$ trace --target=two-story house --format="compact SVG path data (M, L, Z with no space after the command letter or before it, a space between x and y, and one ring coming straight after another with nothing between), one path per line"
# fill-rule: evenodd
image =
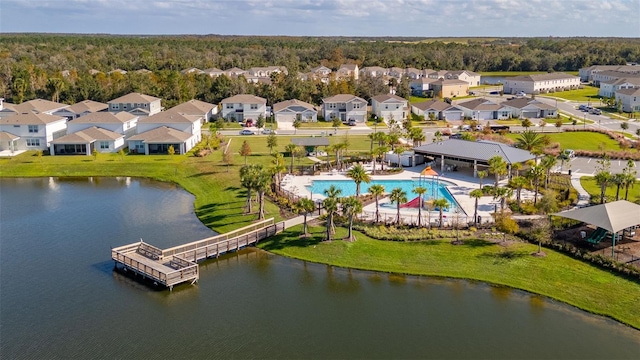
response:
M640 88L640 76L633 77L631 76L627 78L614 79L616 80L601 81L599 90L598 95L602 97L614 97L617 91L623 89L636 88Z
M250 119L254 121L261 115L265 118L267 116L266 99L257 96L246 94L240 94L221 100L221 116L228 121L236 121L241 122Z
M12 151L25 150L47 150L54 137L64 135L67 127L67 118L43 113L27 112L0 119L0 137L5 140L0 143L0 150L8 150Z
M131 136L128 140L129 151L134 153L155 154L165 154L169 152L169 147L173 147L175 154L184 154L193 148L201 139L201 128L203 120L203 116L192 115L188 115L172 110L168 110L140 120L138 122L136 135Z
M407 118L408 114L409 114L408 101L405 99L396 95L390 94L385 94L372 97L371 100L371 108L372 114L376 115L380 119L387 121L393 119L397 121L402 121Z
M34 112L35 113L47 114L51 115L56 112L68 107L69 105L42 99L33 99L17 105L0 101L0 119L15 115Z
M162 99L151 96L134 92L112 100L108 102L108 111L115 113L123 111L126 111L142 117L147 116L151 116L162 111L161 100Z
M202 116L205 122L209 122L214 116L218 114L218 105L212 104L198 100L193 99L186 102L177 105L170 109L171 110L188 115L193 115Z
M139 119L139 117L133 114L126 112L113 113L107 112L95 112L72 120L67 123L67 134L72 134L79 131L93 127L96 127L108 130L115 133L123 135L127 138L136 134L137 123Z
M622 104L622 110L626 112L640 112L640 88L630 88L628 89L624 89L618 90L615 94L616 100Z
M560 72L555 73L537 74L523 76L507 77L504 81L503 90L505 94L515 94L521 92L528 94L536 94L552 92L564 91L573 89L577 89L580 85L580 78L575 76Z
M359 69L357 64L342 64L338 70L336 72L336 76L339 78L353 78L354 80L358 80L359 76Z
M440 79L432 82L429 86L433 91L434 97L445 98L449 98L468 95L469 85L468 83L462 80L454 79Z
M354 120L357 122L365 122L367 117L367 101L354 95L348 94L339 94L323 99L322 112L323 110L323 116L326 121L330 121L335 118L337 118L344 122Z
M445 75L445 79L456 79L464 81L468 83L469 87L478 86L480 85L481 75L477 73L467 70L458 70L456 71L450 71Z
M52 113L54 115L65 117L69 120L72 120L85 115L93 113L106 111L108 108L108 104L103 103L90 100L85 100L63 108Z

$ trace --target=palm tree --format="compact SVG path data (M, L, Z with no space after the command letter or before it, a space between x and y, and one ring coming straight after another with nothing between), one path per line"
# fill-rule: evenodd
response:
M337 213L339 201L337 197L328 197L323 200L323 206L327 214L326 227L326 241L332 241L332 235L334 231L333 218L336 213Z
M528 182L527 181L524 177L520 176L516 176L510 181L509 186L515 189L516 191L516 199L518 208L520 207L521 199L521 194L522 190L526 184Z
M290 143L285 146L285 151L289 153L291 157L291 160L289 173L292 174L293 172L294 163L295 153L296 153L298 149L297 145L293 144L294 143Z
M545 169L545 190L546 188L547 190L550 179L550 175L552 168L557 164L557 160L556 156L548 155L541 159L540 166Z
M507 187L498 187L494 189L494 199L499 199L500 201L501 213L504 212L504 208L506 203L506 199L507 199L512 196L513 192L513 190Z
M612 176L610 172L603 170L595 174L594 178L595 178L596 182L600 187L600 204L604 204L605 202L605 197L606 189L610 184L612 180Z
M515 175L516 177L519 176L519 171L522 169L523 165L522 163L518 162L514 163L513 163L511 167L513 172L514 171L515 171Z
M479 199L483 196L483 192L479 189L476 189L471 191L469 195L470 197L475 199L474 212L474 224L477 224L478 204Z
M537 205L537 202L539 190L539 185L540 179L544 177L544 168L539 165L535 165L537 166L533 166L529 169L528 176L531 180L532 179L534 186L534 205Z
M271 160L272 165L271 169L273 173L274 177L274 183L278 186L280 185L281 179L281 174L286 171L286 167L284 159L284 156L280 153L275 153L274 152L272 162Z
M349 197L343 198L341 202L343 214L348 217L349 221L348 230L348 240L351 241L355 240L355 237L353 235L353 220L356 215L362 212L363 208L362 202L356 197L351 196Z
M356 184L356 197L360 196L361 184L363 182L368 184L371 180L371 178L362 165L357 164L347 171L346 176L352 179Z
M439 227L443 227L443 210L449 207L449 202L444 198L440 198L433 201L433 206L439 210Z
M331 185L329 188L324 191L324 193L326 197L337 198L342 194L342 190L338 188L334 185Z
M380 222L379 221L379 196L383 195L385 193L385 189L383 185L378 184L374 184L369 187L368 192L375 197L376 211L376 223Z
M620 189L624 184L626 180L626 174L622 173L617 173L612 176L611 181L612 184L616 185L616 195L615 200L618 201L619 199L619 195Z
M543 148L546 141L543 134L538 133L530 130L526 130L521 133L516 142L516 147L526 150L531 152L535 150L539 150Z
M409 132L409 136L412 140L414 146L420 146L423 140L424 142L426 138L422 130L422 128L416 128L418 127L414 128L411 128Z
M426 193L427 189L423 187L417 187L412 191L417 194L418 194L419 201L418 212L418 227L421 227L421 218L422 202L424 193Z
M482 189L483 183L483 178L485 178L488 174L489 173L485 170L482 170L477 172L477 177L478 175L479 181L480 189Z
M526 118L525 117L522 121L522 126L526 129L528 129L525 131L529 131L528 130L533 124L530 119Z
M308 237L308 229L307 218L308 214L315 210L315 203L311 199L303 197L299 199L297 203L295 203L295 209L297 213L302 213L304 218L303 229L303 233L305 237Z
M398 165L398 166L401 170L403 166L402 165L401 156L405 151L406 150L404 146L399 145L394 148L393 152L397 155Z
M387 146L378 146L378 147L374 149L373 154L374 159L379 158L381 158L381 170L384 170L384 160L383 156L390 150ZM374 161L374 175L375 173L375 159Z
M635 169L635 164L633 160L628 160L627 165L623 170L623 172L625 175L625 180L623 185L625 189L625 200L628 200L628 194L629 188L633 187L636 181L636 176L637 172Z
M403 188L394 188L391 192L390 197L391 201L396 203L397 211L396 222L399 226L400 222L400 206L401 204L406 202L407 200L407 196L406 192L401 189Z
M250 213L252 212L252 205L251 200L252 190L256 188L256 180L258 172L258 168L263 166L256 164L250 165L245 165L241 167L240 172L240 179L241 185L247 189L247 212Z
M489 171L495 175L495 182L494 187L497 189L500 176L507 174L508 169L507 168L507 164L505 160L500 155L495 155L488 160L489 167Z
M258 220L263 220L265 216L264 213L264 195L269 186L271 182L271 175L269 171L260 167L257 171L255 181L255 187L258 193L259 211L258 216Z

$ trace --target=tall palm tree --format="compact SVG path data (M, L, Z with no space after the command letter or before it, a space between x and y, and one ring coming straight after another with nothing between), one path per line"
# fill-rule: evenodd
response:
M495 155L488 160L489 168L489 172L493 173L495 177L494 187L497 188L501 176L507 174L508 169L507 167L507 163L500 155Z
M620 188L625 184L626 180L626 174L624 173L615 173L611 178L611 183L615 185L616 187L616 193L615 200L618 201L619 199Z
M513 195L513 191L511 188L505 187L499 187L494 189L494 199L499 199L500 201L501 213L504 212L506 201L509 198Z
M444 198L440 198L433 201L433 206L439 210L439 227L443 227L443 212L445 208L446 210L450 206L448 201Z
M527 176L532 180L534 187L534 205L537 205L537 202L539 190L539 184L540 180L544 177L544 168L539 165L535 165L537 166L532 166L529 170Z
M257 191L258 195L259 208L258 217L259 220L263 220L265 216L264 213L264 195L269 186L271 182L271 174L269 170L264 168L257 170L256 174L255 183L255 187Z
M423 187L417 187L412 191L417 194L418 194L419 201L418 206L418 227L421 227L422 223L421 222L421 215L422 205L423 195L426 193L427 189Z
M415 127L417 128L411 128L409 131L409 137L410 137L412 141L414 146L420 146L423 141L425 141L426 138L423 132L423 128L419 128Z
M401 159L401 155L406 151L405 147L401 145L396 145L393 151L397 156L398 163L398 167L401 169L403 168Z
M379 197L385 193L385 188L383 185L379 184L374 184L369 187L368 192L375 197L376 211L376 223L380 222L379 221Z
M363 205L361 201L356 197L351 196L349 197L343 198L341 202L343 214L348 217L349 221L348 230L348 240L351 241L355 240L355 237L353 235L353 220L355 216L361 213L363 209Z
M476 189L471 191L469 195L470 197L475 199L474 210L474 224L477 224L478 204L479 199L483 196L483 192L479 189Z
M308 229L307 218L308 214L315 210L315 203L311 199L303 197L299 199L297 203L295 203L295 209L297 213L302 213L304 218L303 227L303 233L305 237L308 237Z
M637 172L635 168L635 162L632 160L628 160L627 165L623 170L623 172L625 175L625 180L623 185L625 189L625 200L628 200L628 194L629 188L632 188L636 182L636 178Z
M338 210L338 205L339 201L337 197L328 197L323 200L323 206L327 214L326 227L326 235L325 239L328 241L332 241L332 235L334 231L333 219Z
M600 185L600 204L604 204L605 202L605 195L607 187L611 184L612 180L612 176L610 172L603 170L597 173L596 173L594 177L599 187Z
M338 188L334 185L331 185L329 188L324 191L324 194L326 197L337 198L342 194L342 190Z
M356 186L356 197L360 196L361 184L363 182L368 184L371 180L371 178L362 165L357 164L347 171L346 176L350 178L355 182Z
M512 171L515 171L515 175L516 177L519 176L520 169L521 171L523 167L523 164L519 162L515 162L517 163L513 163L511 166Z
M531 152L535 150L539 150L543 148L546 142L544 137L547 136L530 130L526 130L522 132L516 141L516 147L521 149L526 150Z
M520 176L516 176L510 181L509 186L516 190L516 199L518 208L520 207L521 201L521 194L522 190L527 183L527 181L524 177Z
M545 190L546 188L547 190L550 179L550 175L552 168L557 164L557 160L556 156L548 155L541 159L540 166L542 166L545 170Z
M273 155L271 171L273 172L274 178L274 182L276 186L279 186L281 181L281 174L286 171L286 167L284 157L281 153L274 153Z
M256 187L256 182L258 171L261 170L262 166L263 165L253 164L251 165L245 165L241 167L240 172L240 182L243 187L247 189L247 212L250 213L252 212L252 201L251 203L252 192Z
M485 170L482 170L477 172L477 175L479 179L479 184L481 190L483 186L483 180L488 174L489 173Z
M407 195L405 191L400 188L394 188L391 192L390 197L391 201L396 203L397 213L396 220L396 222L399 226L400 222L400 206L401 204L406 202L407 200Z
M289 173L291 174L293 173L294 161L295 155L298 149L297 145L293 144L294 143L290 143L285 146L285 151L289 153L291 158L290 168Z

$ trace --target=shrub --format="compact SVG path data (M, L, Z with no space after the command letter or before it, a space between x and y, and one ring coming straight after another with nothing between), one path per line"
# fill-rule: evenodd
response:
M509 234L515 234L519 231L519 227L516 221L505 215L499 215L496 219L496 228L500 231Z

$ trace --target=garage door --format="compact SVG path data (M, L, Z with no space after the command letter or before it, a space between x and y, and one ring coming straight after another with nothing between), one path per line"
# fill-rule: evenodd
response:
M294 119L295 121L296 115L294 114L276 114L275 117L277 122L289 122L293 123Z
M522 113L522 117L531 118L537 118L538 116L538 112L536 111L523 111Z
M479 120L489 120L493 119L493 112L491 111L482 111L480 112L479 113Z
M462 113L458 112L444 112L443 115L445 118L445 120L461 120L461 117Z

